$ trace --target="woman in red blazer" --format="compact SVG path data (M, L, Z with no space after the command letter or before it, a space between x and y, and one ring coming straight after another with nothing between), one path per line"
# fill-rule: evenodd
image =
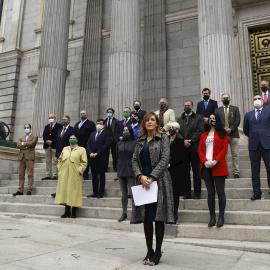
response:
M208 206L210 213L210 221L208 227L215 226L216 222L215 213L215 192L217 191L219 202L219 217L217 225L218 228L223 226L224 222L224 216L226 204L225 185L225 179L229 174L227 167L226 158L228 147L228 138L225 130L221 123L221 118L215 113L210 116L209 120L209 124L211 127L210 131L206 132L201 135L199 147L198 152L201 162L201 170L200 168L201 178L204 179L208 194Z

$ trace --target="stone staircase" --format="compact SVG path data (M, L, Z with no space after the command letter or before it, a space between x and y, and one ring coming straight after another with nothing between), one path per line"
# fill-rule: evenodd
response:
M261 169L261 182L264 195L262 200L251 201L252 192L250 164L248 155L247 144L242 144L239 151L240 159L241 179L228 178L226 181L226 188L227 204L225 216L225 224L223 228L217 229L216 227L208 228L209 214L207 204L207 192L203 181L202 200L186 200L180 199L179 214L179 223L175 226L173 225L167 226L167 231L176 231L176 238L167 240L186 244L261 252L265 252L270 253L270 199L269 190L267 186L266 173L263 162ZM18 174L9 175L11 179L4 180L0 180L0 214L13 216L53 220L113 229L122 230L129 232L142 232L142 225L130 225L128 221L120 223L116 221L121 215L122 211L121 206L121 194L118 181L113 180L117 174L109 171L106 175L106 190L105 197L101 199L93 198L87 198L86 195L92 193L92 187L91 180L87 180L83 182L83 208L78 209L77 219L61 219L60 216L64 211L64 207L54 204L54 199L49 195L56 190L57 181L51 180L42 181L41 179L45 174L45 163L35 163L35 182L32 196L20 196L14 197L10 194L17 191L18 185ZM228 165L231 176L231 156L228 152ZM131 203L129 199L128 217L130 217ZM218 213L218 202L216 208Z

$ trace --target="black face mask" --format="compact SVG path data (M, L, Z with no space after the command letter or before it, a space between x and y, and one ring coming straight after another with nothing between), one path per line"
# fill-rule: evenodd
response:
M262 86L261 88L263 92L266 92L268 90L267 86Z
M140 108L140 106L139 105L135 105L134 108L137 112Z
M136 124L137 122L137 120L133 117L132 116L131 120L133 124Z
M205 95L204 97L203 95L203 99L207 101L208 99L209 101L209 95Z
M174 136L176 134L176 130L174 129L169 129L169 132L170 136Z
M216 125L216 121L211 119L209 119L209 125L211 126L215 126Z
M223 102L223 103L225 106L229 105L230 101L228 99L224 99Z

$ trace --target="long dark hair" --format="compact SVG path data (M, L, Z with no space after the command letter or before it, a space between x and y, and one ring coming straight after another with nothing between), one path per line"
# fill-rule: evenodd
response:
M215 116L216 122L215 130L219 135L222 139L223 138L227 135L227 133L225 129L222 124L220 116L215 112L216 113L211 114Z
M130 126L126 126L128 129L130 134L130 138L131 140L135 140L133 128Z

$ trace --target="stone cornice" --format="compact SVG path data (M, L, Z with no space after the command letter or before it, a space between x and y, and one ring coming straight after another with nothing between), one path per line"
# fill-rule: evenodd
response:
M270 0L232 0L232 3L235 8L240 8L245 7L252 6L260 4L267 3L267 2L270 3Z
M195 19L198 17L198 8L196 7L194 8L193 8L182 10L179 11L166 14L166 24L170 24L174 23L188 20Z
M18 155L20 150L18 149L13 148L5 147L0 146L0 159L10 160L17 161L18 159ZM40 158L45 156L39 153L40 152L35 151L35 161L39 161Z
M13 50L7 51L1 53L0 56L0 62L3 61L14 59L19 59L17 58L21 59L23 54L23 52L21 50L17 49Z

